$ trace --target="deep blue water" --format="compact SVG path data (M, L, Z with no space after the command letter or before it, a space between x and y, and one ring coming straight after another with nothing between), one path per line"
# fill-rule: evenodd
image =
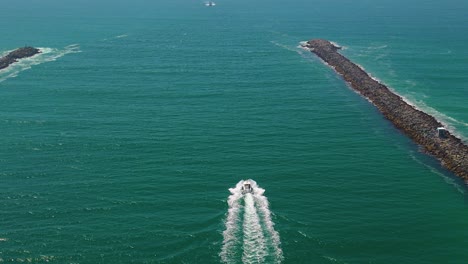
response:
M82 1L66 3L59 1L7 1L0 8L0 54L24 45L41 46L43 53L0 72L0 244L0 262L67 263L329 263L464 263L468 260L467 188L463 182L442 168L437 160L422 153L420 148L398 131L368 102L350 89L336 73L309 52L298 47L300 42L314 38L327 38L344 46L343 53L413 104L437 118L465 141L468 137L468 53L465 47L468 3L460 1L344 1L217 1L215 7L206 7L202 1ZM240 180L252 178L265 192L252 198L242 197L228 206L229 192ZM233 236L227 238L225 230L233 230ZM236 216L238 221L229 222L229 215Z

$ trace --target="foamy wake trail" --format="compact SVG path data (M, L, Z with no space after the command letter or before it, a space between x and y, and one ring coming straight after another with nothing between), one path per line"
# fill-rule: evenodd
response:
M243 229L244 234L243 245L244 250L242 258L243 263L263 263L267 254L266 246L265 243L266 243L259 217L252 194L248 193L244 197L245 203L245 207Z
M275 263L280 263L283 259L283 255L282 250L280 247L280 237L278 232L274 228L274 224L271 218L271 212L269 209L269 203L267 198L263 194L265 190L256 186L256 182L253 187L258 190L254 194L255 201L260 211L265 228L269 238L271 239L271 247L273 248L275 260Z
M59 58L71 53L76 53L80 52L79 44L74 44L64 47L63 49L49 48L45 48L43 47L38 49L42 52L32 57L20 59L18 62L12 64L8 67L6 69L0 70L0 83L10 78L14 78L21 72L30 68L35 65L41 64L45 62L55 61ZM6 55L7 52L3 53Z
M220 254L221 258L224 263L235 263L235 261L233 262L237 257L236 250L237 246L241 243L238 241L239 225L239 216L242 206L240 201L243 196L241 188L242 188L242 181L237 184L235 188L229 189L231 194L228 198L228 205L229 207L225 225L227 227L223 233L223 246Z
M282 251L280 247L280 238L279 233L275 231L267 198L262 194L266 191L259 187L255 181L249 180L253 189L253 193L242 194L242 188L244 181L240 181L235 188L229 189L231 193L228 199L228 205L229 207L225 223L226 230L223 233L223 245L220 254L221 259L223 263L243 263L247 264L254 263L281 263L283 259Z

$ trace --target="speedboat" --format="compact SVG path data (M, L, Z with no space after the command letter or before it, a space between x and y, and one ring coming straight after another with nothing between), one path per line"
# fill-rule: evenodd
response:
M214 2L210 1L205 3L206 6L211 6L209 7L214 6L216 5Z
M253 193L253 189L251 185L251 182L248 180L247 180L243 182L242 189L242 194L251 193Z

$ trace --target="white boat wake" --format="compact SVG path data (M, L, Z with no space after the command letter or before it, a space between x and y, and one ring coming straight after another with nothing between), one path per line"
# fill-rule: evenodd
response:
M29 69L33 66L46 62L54 61L61 57L65 56L67 54L80 52L80 48L78 44L72 44L62 49L50 48L45 48L41 47L38 49L42 52L31 57L18 60L18 62L12 64L5 69L0 70L0 83L10 78L14 78L21 72ZM9 52L5 52L3 54L5 55Z
M216 3L211 1L207 1L203 4L205 4L205 6L211 7L216 5Z
M274 224L271 218L271 214L267 197L263 195L265 190L259 187L256 182L252 180L247 181L252 187L247 191L244 190L244 181L240 181L234 188L230 188L231 195L228 198L228 204L229 208L225 222L225 230L223 233L223 245L220 254L221 259L223 263L243 263L247 264L254 263L281 263L283 259L283 254L280 245L280 237L278 232L274 228Z

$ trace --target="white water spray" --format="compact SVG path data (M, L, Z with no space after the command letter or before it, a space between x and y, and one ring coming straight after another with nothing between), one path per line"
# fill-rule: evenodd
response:
M62 49L48 48L38 48L42 52L31 57L20 59L15 63L11 64L11 65L4 69L0 70L0 83L10 78L14 78L21 72L29 69L33 66L46 62L54 61L61 57L65 56L67 54L80 52L80 48L78 44L72 44Z
M258 206L260 211L263 218L263 223L265 223L266 233L267 231L268 236L271 240L271 246L275 254L275 263L280 263L283 259L282 249L280 247L280 237L278 232L274 228L274 224L271 218L271 212L269 209L269 203L267 198L263 195L264 189L258 188L263 191L254 194L255 201Z
M283 254L280 245L280 238L279 234L274 228L274 224L272 220L267 197L263 195L265 190L259 187L255 181L249 180L250 184L252 188L252 192L243 192L244 181L240 181L235 188L230 188L231 195L228 198L228 204L229 208L225 222L225 230L223 233L223 245L220 254L221 259L223 263L281 263L283 259Z
M255 204L255 202L251 193L246 193L244 199L245 203L245 207L243 227L243 232L244 236L243 243L243 250L244 248L242 259L244 263L263 263L267 254L266 246L266 242L265 238Z
M228 198L228 207L229 205L228 213L225 224L226 228L223 234L223 245L222 250L220 254L221 258L224 263L233 263L231 260L236 258L236 254L235 249L239 243L238 238L239 229L240 229L238 225L239 221L239 216L242 206L239 199L243 198L242 195L242 181L237 184L235 188L231 188L228 190L232 193Z

